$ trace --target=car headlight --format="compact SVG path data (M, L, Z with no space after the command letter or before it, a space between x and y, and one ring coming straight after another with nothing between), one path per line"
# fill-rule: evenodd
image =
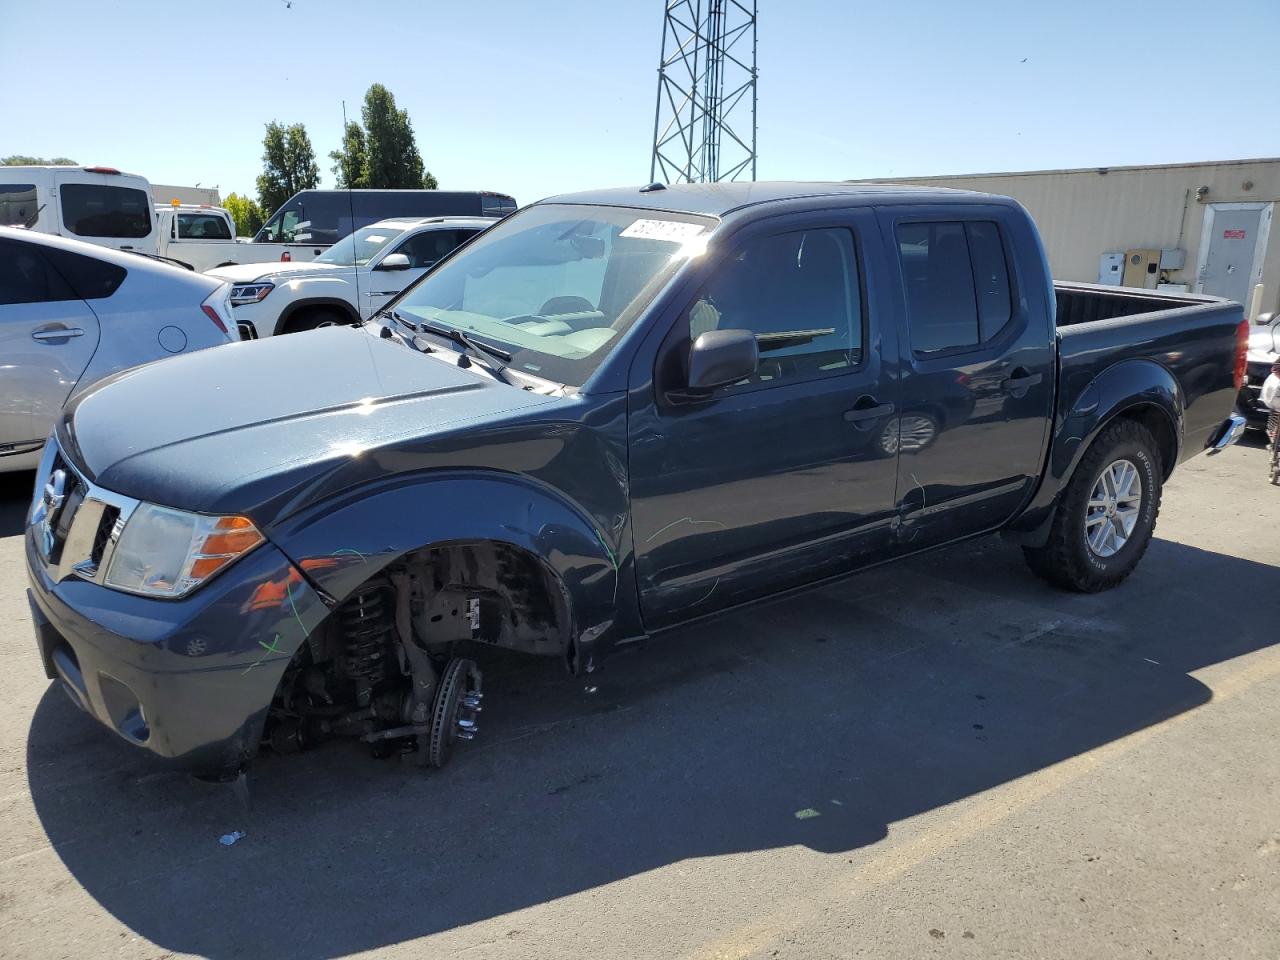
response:
M267 282L233 285L229 301L234 306L243 305L260 302L274 289L274 284Z
M150 596L173 598L184 596L263 542L265 538L247 518L239 516L205 516L142 502L130 515L116 544L103 583L113 588Z

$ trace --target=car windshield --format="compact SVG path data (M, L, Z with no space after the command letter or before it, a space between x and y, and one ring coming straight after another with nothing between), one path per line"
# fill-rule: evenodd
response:
M542 203L526 209L492 227L413 286L393 306L396 314L415 322L459 329L513 353L512 366L560 383L580 387L606 357L610 347L635 320L684 259L701 251L716 221L704 217L628 208Z
M404 232L402 229L375 226L363 228L333 244L326 252L316 258L315 262L349 266L356 265L363 266Z

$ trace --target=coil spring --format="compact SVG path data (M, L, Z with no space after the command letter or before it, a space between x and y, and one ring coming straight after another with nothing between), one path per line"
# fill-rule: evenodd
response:
M392 629L392 590L388 585L364 589L341 606L337 612L345 646L347 674L353 679L378 683L385 674L385 656L390 644Z

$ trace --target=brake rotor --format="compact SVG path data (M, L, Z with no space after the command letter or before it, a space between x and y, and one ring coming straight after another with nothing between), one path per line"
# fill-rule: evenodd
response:
M434 700L427 755L427 764L438 769L448 763L457 740L472 740L478 731L476 716L481 711L481 674L474 661L462 658L452 658L443 672Z

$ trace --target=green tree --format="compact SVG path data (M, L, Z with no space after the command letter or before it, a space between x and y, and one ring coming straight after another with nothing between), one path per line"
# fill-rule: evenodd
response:
M49 165L64 166L78 166L77 162L69 158L59 157L48 159L38 157L21 155L9 155L0 160L0 165L7 166Z
M337 188L363 188L367 186L367 150L365 132L358 122L350 121L346 124L342 145L339 150L330 152L328 157L335 162L331 169L335 176Z
M264 223L266 218L260 205L254 199L233 192L226 197L223 202L224 207L230 212L235 223L237 236L251 237L255 235Z
M365 175L365 186L372 188L438 188L437 180L425 168L417 146L407 111L397 108L394 97L386 87L380 84L373 84L367 91L362 111L366 152Z
M264 169L257 179L257 187L262 210L269 214L274 212L299 190L316 188L319 183L319 169L312 146L303 124L299 123L286 126L273 120L266 125L263 159Z

